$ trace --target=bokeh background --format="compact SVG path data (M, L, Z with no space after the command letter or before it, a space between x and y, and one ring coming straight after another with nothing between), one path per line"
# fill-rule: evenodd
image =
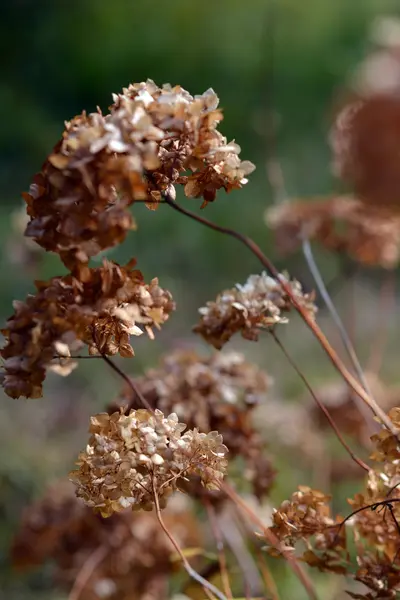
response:
M286 268L307 287L313 286L300 254L283 261L274 250L273 240L263 220L263 213L274 197L267 178L266 165L272 154L281 162L288 196L326 195L341 188L331 175L328 135L335 100L368 48L368 33L375 18L381 14L400 15L399 1L379 0L185 0L156 1L152 0L2 0L0 23L1 70L0 89L0 248L0 319L2 324L12 311L12 299L25 297L33 288L33 280L60 274L64 271L57 258L26 249L21 238L20 192L28 189L30 181L62 132L63 122L84 110L107 109L113 93L130 83L152 78L157 84L180 84L195 95L211 87L219 94L225 117L221 129L229 140L235 138L242 148L242 157L258 165L247 186L228 195L222 192L215 203L206 207L206 217L252 236L281 268ZM69 471L79 449L85 445L88 417L116 396L121 383L97 361L87 361L67 379L49 376L43 399L26 401L0 397L0 597L9 600L61 599L67 596L51 587L50 565L27 576L16 575L10 567L7 550L22 511L49 484ZM120 248L108 252L110 258L123 261L135 255L147 279L158 275L161 285L171 290L179 308L153 343L143 337L136 345L137 358L120 362L127 374L140 374L170 348L180 344L203 346L191 332L198 308L222 290L260 270L255 258L235 241L201 227L163 206L155 213L140 205L134 208L139 227ZM367 361L371 340L379 329L377 299L382 273L364 269L349 281L340 276L340 261L324 253L317 255L327 281L338 279L334 294L338 307L346 307L356 297L356 323L352 320L361 360ZM279 472L272 498L280 501L300 483L324 485L329 467L319 445L313 460L293 461L294 448L271 437L270 448ZM267 370L275 380L270 406L287 405L301 394L302 384L269 340L256 344L231 343ZM303 325L295 320L282 338L315 385L336 380L333 371ZM383 369L389 382L396 379L396 366L391 346L397 339L394 319ZM281 566L282 598L292 598L297 585ZM335 480L336 497L345 501L358 482ZM322 308L320 320L334 344L339 340ZM199 210L198 200L189 200L177 197L192 209ZM291 416L282 435L295 429ZM268 406L263 418L268 434ZM324 599L337 597L327 588Z

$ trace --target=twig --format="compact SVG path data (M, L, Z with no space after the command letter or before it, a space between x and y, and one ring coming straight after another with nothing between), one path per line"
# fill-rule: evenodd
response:
M193 569L184 555L178 543L163 521L161 514L155 479L153 477L153 494L156 510L156 515L160 525L174 547L181 559L183 565L188 575L203 587L216 596L220 600L228 600L226 596L212 584L201 576L198 572Z
M257 562L264 581L265 587L271 596L271 600L280 600L278 590L274 579L271 572L262 555L259 548L255 547L255 553L257 558Z
M149 411L154 412L154 410L146 399L131 379L107 356L103 354L100 355L106 363L121 377L123 378L135 395L139 400Z
M262 530L263 534L270 544L278 550L285 557L292 569L303 585L308 595L311 600L317 600L317 594L311 582L298 563L295 557L292 553L282 546L279 540L275 535L251 509L247 505L243 499L226 483L222 481L221 488L233 502L243 510L253 522L257 524Z
M224 548L224 544L222 536L218 524L214 509L212 505L208 499L205 503L210 522L211 528L215 539L220 567L221 576L222 582L226 596L229 600L233 599L229 578L227 567L227 562Z
M355 454L348 445L342 436L339 429L336 424L325 405L319 400L308 381L289 354L284 346L277 336L275 332L271 330L271 335L284 354L286 358L303 382L314 400L325 416L341 444L356 463L367 472L369 472L371 468L358 457Z
M315 260L310 243L308 239L304 239L302 243L302 250L308 266L321 296L325 304L329 311L341 338L346 351L353 365L360 382L371 398L373 398L372 394L360 363L352 343L344 325L329 294ZM367 422L371 424L370 414L366 414L364 405L360 403L358 398L356 398L357 403L361 413Z
M369 407L373 412L393 435L398 436L399 432L390 419L370 395L364 389L354 376L348 370L344 364L330 344L322 331L308 312L298 301L292 291L291 286L279 277L279 272L273 264L263 253L258 245L251 239L235 230L217 225L198 215L182 207L166 195L163 200L175 210L194 220L199 222L215 231L228 235L237 239L250 249L272 276L278 279L282 288L286 293L290 299L294 307L318 340L333 364L348 384L353 390Z
M220 519L224 526L221 526L221 531L226 542L229 546L237 561L247 587L253 596L259 595L262 585L262 580L255 561L247 546L248 529L243 532L243 515L233 503L234 515L229 514L226 511L221 514Z
M69 600L79 600L80 597L85 586L96 567L104 560L108 552L108 548L104 545L101 545L92 553L88 557L84 562L76 578L68 599Z

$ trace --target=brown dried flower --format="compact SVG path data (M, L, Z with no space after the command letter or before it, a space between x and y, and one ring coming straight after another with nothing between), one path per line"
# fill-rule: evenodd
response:
M53 360L55 356L61 356L61 366L70 366L71 351L84 344L88 345L90 354L99 353L108 355L119 354L126 357L133 356L134 352L129 340L130 335L140 335L145 330L153 339L153 327L159 328L168 318L174 306L170 293L159 288L157 278L145 285L141 272L134 269L134 260L124 268L105 260L102 267L89 269L89 278L83 283L71 275L54 278L47 282L36 282L37 294L28 297L25 302L14 302L15 313L2 331L8 342L1 352L4 363L3 387L8 395L15 398L22 396L36 398L41 396L46 368L53 365L60 374L69 374L60 370L60 365L54 365Z
M303 293L300 283L295 280L288 280L286 275L280 274L278 280L269 276L265 272L260 275L251 275L243 286L237 283L236 287L220 293L215 301L208 302L206 306L199 309L201 316L200 323L193 328L194 332L198 333L209 343L217 349L221 349L235 333L240 332L243 338L253 341L258 339L260 329L268 329L273 327L277 324L287 323L287 319L282 313L290 312L292 305L290 299L282 287L281 281L290 284L292 292L296 297L297 301L313 315L317 311L314 302L314 293L308 294Z
M108 520L97 515L75 496L73 485L62 481L48 490L44 497L27 508L12 546L11 557L15 567L23 569L38 565L50 559L55 567L54 580L69 589L75 583L85 565L90 562L94 565L80 592L80 599L85 600L100 600L106 596L110 600L145 600L150 597L164 600L168 600L168 583L176 568L173 558L174 548L162 530L154 513L136 512L127 511L112 515ZM198 523L186 503L172 501L163 513L163 519L181 547L195 547L203 543ZM93 562L97 556L99 560Z
M183 432L187 425L178 422L178 417L173 413L166 417L158 409L153 413L145 409L131 410L128 415L117 413L110 415L102 413L91 418L90 433L92 434L87 447L79 456L78 463L79 469L71 473L71 479L76 485L78 497L82 497L87 505L107 517L126 508L152 510L155 494L159 499L161 505L165 505L168 497L178 486L179 480L191 475L199 476L204 486L210 489L218 489L220 481L223 477L227 464L225 456L227 449L222 443L222 436L216 432L200 433L196 429Z
M241 354L219 352L206 357L194 351L178 350L167 354L163 360L160 368L150 370L142 377L135 380L135 386L151 406L160 410L165 414L174 413L191 429L196 428L205 432L216 430L221 434L228 449L230 458L243 457L246 462L245 476L251 483L256 494L259 498L270 490L274 477L274 472L267 456L261 435L254 427L252 421L253 409L264 399L271 382L267 375L256 366L247 362ZM112 412L121 404L131 407L137 401L130 386L126 386L117 402L111 408Z
M283 253L294 252L305 238L318 241L321 245L329 250L346 254L362 264L373 266L379 266L390 269L394 268L398 265L400 254L400 218L374 210L374 206L367 206L361 201L349 196L336 196L317 201L300 201L290 202L268 209L265 215L266 223L274 230L278 248Z
M334 153L334 169L336 174L351 185L359 199L380 209L387 209L399 212L400 179L398 165L400 125L400 101L397 93L378 93L351 101L338 115L331 136L331 142Z
M275 509L272 516L272 525L271 530L277 537L281 541L288 547L293 547L296 542L301 539L306 539L311 536L324 531L326 527L333 524L329 504L330 496L306 486L299 486L298 491L293 493L291 499L283 502L278 509Z
M84 113L67 123L62 137L34 179L29 192L24 194L30 220L25 233L47 250L58 253L67 267L81 277L85 276L85 265L92 256L123 241L128 231L136 226L127 208L136 200L147 200L151 209L160 201L163 193L174 195L174 184L184 184L186 197L204 197L203 206L215 199L216 191L222 187L227 191L240 187L247 182L245 176L256 168L248 161L239 161L240 146L230 143L216 129L223 116L218 107L218 98L211 88L202 95L193 97L179 86L164 85L161 89L149 80L145 83L133 84L114 97L114 103L105 117L100 111L88 115Z

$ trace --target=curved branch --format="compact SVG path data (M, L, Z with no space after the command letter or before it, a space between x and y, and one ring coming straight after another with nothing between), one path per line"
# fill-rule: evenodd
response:
M289 284L280 279L281 286L290 299L294 307L311 330L325 351L332 363L355 393L360 397L393 435L398 436L399 432L387 415L370 395L366 392L362 386L346 367L340 358L330 344L322 331L308 312L298 301L293 293ZM273 277L278 278L279 273L275 266L264 254L258 245L252 240L246 236L232 229L217 225L198 215L184 208L179 205L166 194L163 201L178 212L218 232L228 235L237 239L247 247L254 254Z

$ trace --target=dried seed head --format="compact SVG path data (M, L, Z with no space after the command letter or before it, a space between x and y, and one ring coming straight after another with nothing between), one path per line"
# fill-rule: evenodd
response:
M299 282L287 279L286 275L281 274L278 279L270 277L265 272L260 275L251 275L244 285L237 284L235 288L221 292L215 301L208 302L206 306L199 309L201 316L199 324L194 327L194 331L202 336L209 343L217 349L221 349L235 333L240 332L245 339L257 341L260 329L270 329L277 324L287 323L287 319L283 314L291 310L292 304L281 283L282 281L290 285L291 289L297 300L313 315L316 311L313 294L304 294Z
M133 509L152 509L155 495L159 498L161 505L165 505L168 496L176 489L180 479L192 475L199 476L204 486L210 489L217 489L226 469L227 463L225 456L227 449L222 443L222 436L215 431L208 434L200 433L195 429L183 433L186 425L178 422L177 416L173 413L166 417L158 409L153 413L148 410L132 410L128 415L117 413L110 415L102 413L91 418L90 433L92 434L87 447L79 456L78 463L79 468L71 473L71 479L75 484L78 497L82 497L87 505L99 512L105 517L129 507Z

